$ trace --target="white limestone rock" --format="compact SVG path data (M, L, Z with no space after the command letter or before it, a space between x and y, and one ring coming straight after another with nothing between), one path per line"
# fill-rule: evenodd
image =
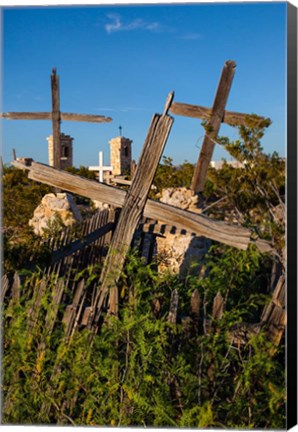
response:
M61 220L65 226L69 226L73 224L77 221L81 221L82 217L80 212L75 203L71 195L67 193L51 193L46 195L42 199L41 204L35 209L34 214L32 219L30 219L29 224L37 235L42 235L45 229L49 227L49 224L53 223L57 217L62 219Z
M173 234L167 231L163 237L157 237L157 250L159 257L159 271L184 274L190 271L199 274L201 267L201 262L210 245L210 241L202 237L195 236L190 233L182 234ZM198 196L192 190L185 188L167 188L162 191L160 201L167 204L189 211L201 214L201 210L198 206Z
M201 213L201 209L198 206L199 202L198 197L192 190L184 187L178 188L171 188L163 189L160 200L161 202L186 210L198 213Z
M96 200L92 200L92 202L95 208L99 210L103 210L108 209L111 207L109 204L101 202L101 201Z

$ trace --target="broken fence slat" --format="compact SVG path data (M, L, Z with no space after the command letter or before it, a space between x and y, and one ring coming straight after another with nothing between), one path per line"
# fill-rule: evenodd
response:
M199 317L200 305L200 297L198 289L195 289L191 296L190 307L191 316L196 320L198 321Z
M261 323L266 325L267 330L267 334L270 341L277 345L278 345L284 332L287 320L287 314L285 308L285 276L286 275L282 274L277 282L276 286L273 293L272 298L268 305L266 305L263 311L261 318Z
M86 232L83 239L79 239L72 242L68 244L67 229L66 234L65 240L61 246L61 250L60 247L52 253L52 257L51 262L52 264L68 256L73 254L78 251L83 249L87 246L95 242L99 239L104 236L108 233L113 230L114 226L114 222L109 222L103 226L96 228L96 226L101 225L96 223L97 221L94 219L82 228L87 231ZM94 231L91 230L94 229Z
M9 288L9 277L8 279L7 275L3 275L1 279L1 304L3 304L4 299Z
M218 319L219 321L222 317L224 309L224 300L221 293L219 292L218 292L214 299L213 304L212 315L213 319Z
M170 307L167 321L171 324L175 324L177 320L177 316L178 308L179 297L178 290L176 289L174 289L171 294L170 305Z

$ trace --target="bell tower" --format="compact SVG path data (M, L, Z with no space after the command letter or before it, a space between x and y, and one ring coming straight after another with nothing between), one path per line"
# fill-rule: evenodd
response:
M62 132L60 135L61 158L60 165L62 170L63 169L74 166L73 165L73 139L70 135L66 135ZM54 166L54 155L53 140L53 136L51 135L47 137L48 145L48 150L49 164L50 166Z
M130 174L131 162L132 155L131 148L132 140L129 139L122 136L119 136L109 141L110 147L110 164L113 168L113 176L120 176Z

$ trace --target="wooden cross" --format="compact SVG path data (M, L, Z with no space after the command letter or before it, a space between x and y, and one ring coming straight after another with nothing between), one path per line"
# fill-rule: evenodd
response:
M122 136L122 127L120 124L119 129L120 136Z
M240 125L257 127L262 126L269 126L270 120L260 116L226 111L225 108L235 72L236 64L234 61L226 61L223 68L212 108L207 108L200 106L181 103L173 103L170 109L170 113L184 116L203 119L208 121L208 127L209 131L205 135L192 180L191 188L196 192L203 192L206 180L208 166L211 161L218 133L222 122L234 126L240 126Z
M52 112L12 112L0 114L0 118L12 120L52 120L53 139L54 157L54 168L60 168L61 149L60 142L60 126L61 120L68 121L95 122L100 123L111 122L113 118L97 115L62 113L60 111L59 84L59 77L56 73L56 68L53 68L51 78L52 107Z
M103 153L101 150L99 153L99 166L90 166L88 169L91 171L98 171L99 173L99 182L103 183L104 177L103 178L104 171L112 171L114 167L110 166L104 166L103 159Z

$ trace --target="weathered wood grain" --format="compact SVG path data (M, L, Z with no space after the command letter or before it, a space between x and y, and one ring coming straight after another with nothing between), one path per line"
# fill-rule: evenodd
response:
M44 327L45 334L48 336L52 334L57 317L63 293L66 287L63 279L59 279L55 285L53 286L51 294L52 294L52 301L50 304L45 318ZM38 355L39 358L43 352L46 350L47 344L45 340L42 340L39 345L37 349Z
M87 114L65 113L60 112L60 120L65 121L85 122L98 123L108 123L112 121L113 118L100 115ZM11 120L52 120L52 112L8 112L6 113L0 113L0 118Z
M52 72L51 79L52 103L52 117L53 139L53 143L54 163L54 167L60 168L61 164L61 159L60 136L60 120L61 122L60 113L59 87L59 78L56 72L55 67Z
M213 303L212 315L213 319L218 319L219 321L222 317L224 309L224 300L221 293L219 292L218 292L215 297Z
M47 282L46 278L44 278L37 281L33 294L31 305L29 305L26 312L27 317L27 336L28 334L29 336L33 329L37 324L40 311L42 303L42 300L46 292L47 286Z
M234 61L227 61L224 66L222 72L215 98L212 108L211 115L208 125L209 130L205 135L198 160L197 162L192 180L191 189L197 192L203 192L205 185L208 166L211 161L215 144L215 140L219 131L223 118L228 97L234 76L236 65Z
M61 113L61 120L64 121L88 122L97 123L108 123L112 121L112 117L106 117L101 115L83 114L65 113Z
M270 119L260 116L253 114L248 114L229 111L225 110L221 121L231 126L248 126L261 127L262 125L266 125L270 123ZM177 102L173 102L173 103L169 111L173 114L210 121L212 113L212 108L207 108L202 106L196 105Z
M76 287L73 299L72 304L67 306L64 313L62 321L65 325L65 327L64 331L67 338L71 336L74 327L75 321L79 306L81 304L81 300L85 297L84 296L86 289L86 284L84 279L80 280L82 281L79 281Z
M173 123L173 118L167 115L160 115L156 114L153 118L144 144L138 165L129 190L126 195L120 215L104 265L100 280L101 288L100 296L96 305L97 312L101 310L102 305L107 293L110 292L110 311L113 315L118 313L118 291L116 284L120 276L128 250L132 241L133 236L144 210L148 194L164 148Z
M286 295L285 280L285 276L283 273L278 280L272 296L272 298L268 305L266 305L263 311L261 318L261 323L265 325L268 337L270 341L277 345L279 344L285 329L286 324L287 320L287 315L285 307Z
M211 239L240 249L246 250L250 243L255 244L261 252L269 252L273 249L268 242L261 240L254 241L250 239L251 234L250 230L223 222L210 219L206 216L197 214L187 211L162 203L148 199L144 209L144 216L156 220L162 221L167 224ZM22 163L14 160L11 164L18 168L29 170L29 178L43 183L51 185L88 198L101 201L116 207L123 207L125 199L126 192L118 188L103 184L74 175L61 170L57 170L49 166L33 162L31 166L26 166Z
M19 305L20 301L20 297L21 281L20 276L16 271L13 276L13 278L11 290L11 296L9 304L9 308L12 307Z
M8 279L7 275L3 275L1 279L1 294L0 298L1 304L3 304L7 291L8 293L10 283L9 282L9 277Z
M0 119L1 118L9 120L51 120L52 118L52 113L50 112L9 112L5 113L1 113L0 115Z
M190 303L190 315L192 326L192 331L194 334L198 334L199 328L200 311L201 303L200 295L198 289L195 289L191 296Z
M176 324L177 319L178 305L179 301L179 297L178 290L176 289L174 289L171 294L170 305L169 313L168 314L167 321L171 324Z
M51 259L52 264L59 260L60 260L80 250L93 243L101 237L114 229L114 223L110 222L103 226L94 230L86 235L83 240L78 239L67 245L63 245L64 247L63 249L59 249L53 252Z

